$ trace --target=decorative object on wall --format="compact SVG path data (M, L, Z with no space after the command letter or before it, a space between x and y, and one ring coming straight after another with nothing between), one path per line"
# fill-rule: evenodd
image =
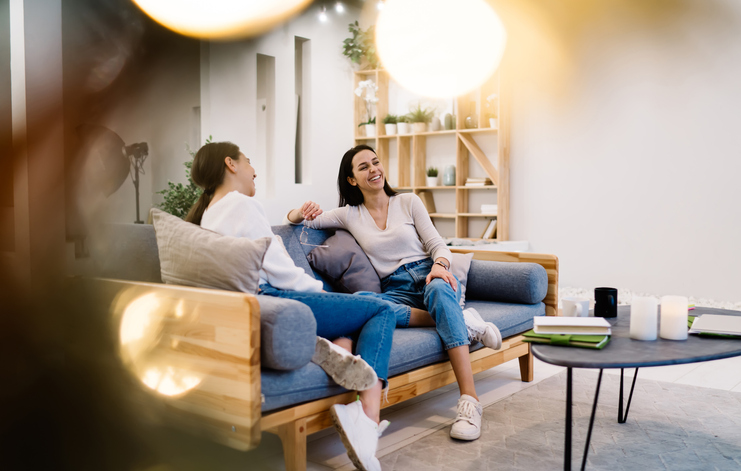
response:
M430 167L427 169L426 176L426 183L428 187L433 187L437 186L438 174L438 169L435 167Z
M397 135L397 124L398 116L389 114L383 119L383 121L385 128L385 135Z
M358 64L362 68L370 68L374 69L379 67L379 62L376 50L374 25L364 31L359 26L358 20L349 24L348 31L353 35L343 41L343 54L350 59L352 63Z
M136 218L135 223L141 224L139 204L139 175L144 173L143 165L148 155L148 146L146 142L132 144L127 147L121 138L116 133L105 127L98 125L83 124L76 128L82 144L82 154L85 161L99 166L101 172L95 177L100 178L99 188L107 198L118 190L125 180L126 176L130 176L135 187L136 209Z
M186 143L186 149L192 158L188 161L184 162L186 177L188 183L185 185L168 181L168 189L156 193L164 195L164 201L156 207L173 215L184 219L190 209L200 196L202 191L192 180L190 173L195 154ZM209 136L204 143L210 143L213 137Z
M367 120L359 124L365 131L364 135L367 137L375 137L376 133L375 124L376 126L376 119L373 115L373 107L378 101L377 95L378 87L373 80L364 80L359 83L355 91L356 96L361 98L365 101L366 118Z
M500 19L486 0L459 0L455 2L455 8L451 8L449 0L395 0L387 2L386 6L379 14L376 24L376 43L379 56L390 75L402 86L422 96L431 97L451 97L463 95L479 86L495 72L501 60L506 42L506 32ZM440 46L440 31L445 31L445 46Z
M268 31L304 9L311 1L307 0L236 1L230 0L186 1L178 0L134 0L141 10L162 25L181 34L192 37L224 40L256 36Z
M455 165L449 165L445 167L443 177L443 186L455 186L456 182L456 170Z

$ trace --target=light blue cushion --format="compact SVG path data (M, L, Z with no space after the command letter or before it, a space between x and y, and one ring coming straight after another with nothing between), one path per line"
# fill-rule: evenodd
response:
M544 268L540 265L532 263L518 263L485 261L473 259L469 270L466 294L467 300L495 301L515 303L532 304L541 302L547 294L548 282L547 274Z

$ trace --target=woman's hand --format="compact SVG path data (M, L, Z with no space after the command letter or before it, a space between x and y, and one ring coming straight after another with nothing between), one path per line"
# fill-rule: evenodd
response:
M426 278L426 283L429 284L432 280L436 278L440 278L449 283L455 293L457 290L457 283L456 279L453 274L440 265L434 263L430 272Z
M306 201L300 209L302 215L305 220L311 221L323 213L323 210L320 208L319 204L311 201Z
M294 209L289 212L287 216L289 220L295 224L300 224L305 219L311 221L323 213L318 203L307 201L300 208Z

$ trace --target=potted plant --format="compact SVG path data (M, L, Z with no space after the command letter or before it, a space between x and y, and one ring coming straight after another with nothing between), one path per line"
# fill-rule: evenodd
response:
M486 107L487 111L486 116L489 122L490 128L494 129L498 129L498 98L497 94L492 94L486 98Z
M388 114L383 120L385 127L385 131L386 135L393 135L397 134L397 122L398 118L396 115Z
M427 187L433 187L437 186L438 174L438 169L435 167L429 167L427 170L426 175Z
M186 149L192 158L188 161L184 162L187 184L168 182L168 189L162 190L155 193L163 195L163 202L154 206L182 219L186 217L191 208L201 195L202 191L193 181L191 177L191 170L195 154L186 142ZM207 144L211 142L212 137L211 136L204 142Z
M411 128L408 116L404 115L397 117L397 126L399 135L403 135L410 134Z
M370 26L367 30L363 31L359 26L358 20L349 24L348 32L352 33L352 37L348 38L343 41L343 54L350 59L353 63L358 64L361 68L365 68L369 67L375 69L379 67L379 61L376 53L375 42L375 35L374 26Z
M412 109L408 114L409 122L412 123L412 131L415 133L421 133L427 131L427 124L431 121L434 114L434 110L427 108L422 108L420 103L416 108Z
M367 137L376 137L376 119L373 115L373 107L378 101L376 94L378 90L378 86L371 80L364 80L366 81L361 81L355 91L356 96L360 97L365 101L366 117L366 121L360 123L358 126L365 131L364 134Z

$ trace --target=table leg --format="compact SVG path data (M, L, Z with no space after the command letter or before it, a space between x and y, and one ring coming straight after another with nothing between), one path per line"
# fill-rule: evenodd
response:
M619 395L618 414L618 423L625 423L627 419L628 414L637 377L638 369L637 367L636 369L632 383L627 405L625 409L625 413L623 415L623 373L625 369L621 368L620 387Z
M584 471L585 469L588 453L590 443L594 420L595 418L602 377L603 369L600 369L593 404L587 436L584 451L582 463L581 470Z
M565 443L564 458L564 471L571 471L571 449L572 427L572 368L568 366L567 371L566 405Z

